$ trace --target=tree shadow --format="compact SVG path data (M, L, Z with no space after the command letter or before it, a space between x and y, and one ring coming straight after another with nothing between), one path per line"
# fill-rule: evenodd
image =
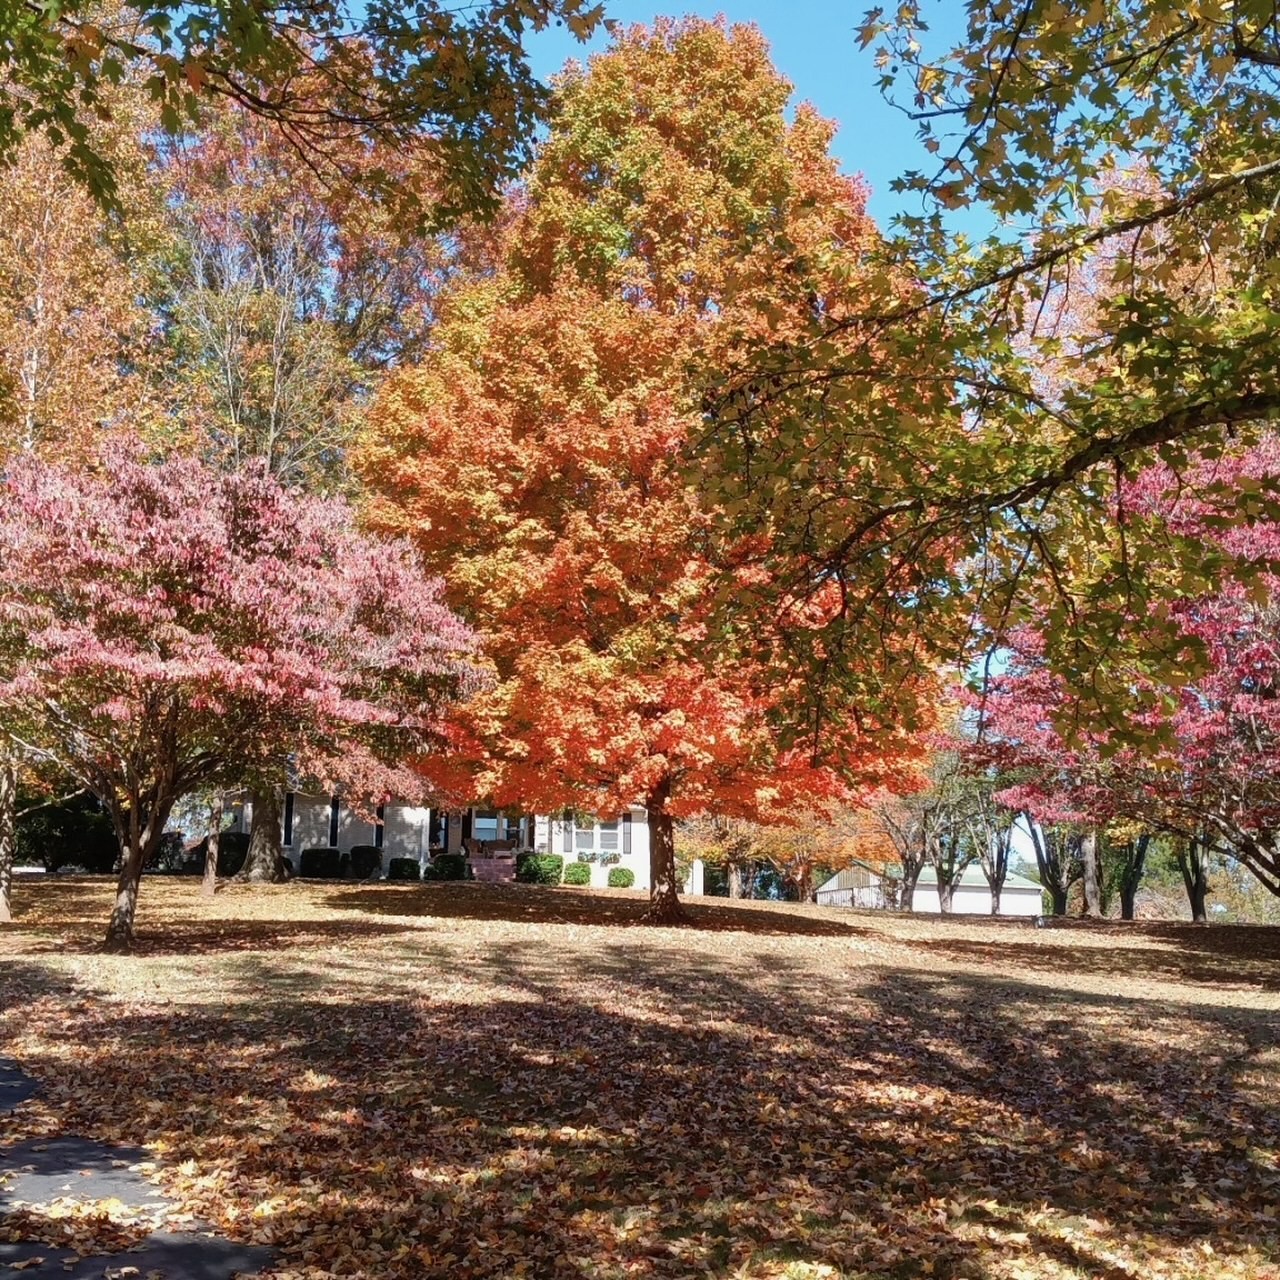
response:
M284 921L270 919L248 920L214 919L183 921L165 920L162 925L141 925L136 932L133 953L139 957L194 955L245 952L269 952L282 948L316 948L351 942L363 942L376 937L386 938L418 931L413 926L358 920L318 920Z
M628 941L626 936L567 971L529 942L476 944L466 962L509 979L481 995L424 984L387 992L278 987L269 999L162 1008L75 1006L61 1035L77 1050L29 1062L72 1127L163 1147L169 1190L212 1221L236 1208L234 1232L278 1244L288 1265L340 1248L347 1268L398 1280L512 1275L668 1278L783 1275L789 1265L898 1280L996 1277L1012 1260L1034 1275L1041 1259L1108 1280L1138 1280L1155 1258L1174 1277L1206 1275L1205 1242L1223 1256L1274 1261L1280 1254L1269 1153L1280 1140L1280 1115L1239 1083L1245 1066L1280 1042L1277 1013L1082 993L982 974L866 969L836 947L819 973L762 946L697 958ZM129 1108L112 1082L124 1062L157 1106ZM252 989L273 957L233 957L234 979Z
M522 885L443 883L417 886L382 883L330 894L325 901L333 908L377 914L545 925L596 926L609 928L654 927L647 918L648 896L620 891ZM683 920L675 928L704 932L743 932L768 936L846 937L865 935L868 931L834 915L796 913L793 904L742 903L725 900L692 900L682 899Z
M1043 973L1122 975L1127 979L1177 982L1223 989L1234 986L1271 991L1280 990L1280 930L1257 930L1268 936L1239 935L1228 928L1189 926L1142 926L1110 930L1096 928L1090 932L1117 937L1117 945L1075 945L1056 931L1033 941L1002 937L991 941L954 938L911 938L907 944L918 951L966 964L997 963ZM1122 939L1155 939L1157 946L1124 946Z
M114 883L114 877L81 875L47 875L38 877L15 877L12 894L14 923L4 926L5 932L46 927L54 920L59 925L75 925L93 921L105 924L102 915L105 888Z

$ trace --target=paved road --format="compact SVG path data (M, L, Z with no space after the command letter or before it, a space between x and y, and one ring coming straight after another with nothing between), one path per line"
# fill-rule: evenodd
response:
M152 1229L140 1246L129 1252L82 1257L70 1249L46 1244L0 1242L0 1272L31 1280L114 1280L118 1276L150 1280L230 1280L239 1274L253 1274L270 1265L273 1255L269 1249L235 1243L184 1220L181 1231L166 1229L166 1220L177 1207L138 1171L136 1166L150 1157L142 1149L110 1146L74 1135L27 1142L0 1148L0 1228L5 1214L20 1208L36 1210L58 1199L92 1203L116 1199ZM0 1119L36 1092L39 1085L14 1063L0 1059Z

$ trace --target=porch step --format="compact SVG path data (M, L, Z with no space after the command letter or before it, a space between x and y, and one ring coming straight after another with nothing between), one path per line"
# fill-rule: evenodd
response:
M511 883L515 881L515 866L514 859L485 858L471 858L469 863L476 881L492 883Z

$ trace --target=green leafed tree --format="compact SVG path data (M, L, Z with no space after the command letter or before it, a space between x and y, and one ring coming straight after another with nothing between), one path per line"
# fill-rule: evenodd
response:
M861 306L840 314L815 308L807 334L760 342L753 360L711 375L706 399L708 471L719 475L738 520L770 531L768 562L803 553L788 588L817 594L834 578L844 586L841 612L820 637L823 680L840 680L850 656L906 630L939 660L960 661L1024 618L1047 619L1058 670L1114 707L1143 679L1171 677L1198 656L1158 608L1144 609L1141 630L1125 624L1139 602L1206 589L1229 568L1210 546L1129 522L1121 500L1125 477L1156 460L1184 474L1190 457L1212 456L1280 412L1276 262L1280 162L1275 153L1280 27L1271 3L1177 5L1170 0L971 0L953 44L928 29L947 6L911 1L867 15L862 39L877 49L886 95L915 119L931 165L900 180L910 213L868 254L880 273L864 272ZM1275 496L1267 486L1244 495L1201 468L1196 481L1228 521L1276 516Z
M176 135L195 121L208 98L229 100L273 125L312 167L339 187L352 185L417 221L494 207L498 188L521 168L546 104L545 91L530 71L523 44L526 33L559 21L584 38L602 18L602 9L576 0L498 0L465 9L429 0L407 5L395 0L314 0L301 4L261 0L62 0L0 6L0 161L11 157L25 134L42 133L60 150L68 168L106 202L115 202L118 176L110 156L97 145L91 122L110 108L111 88L128 78L144 80L166 130ZM370 172L349 162L356 142L430 157L431 184L406 184L393 172Z

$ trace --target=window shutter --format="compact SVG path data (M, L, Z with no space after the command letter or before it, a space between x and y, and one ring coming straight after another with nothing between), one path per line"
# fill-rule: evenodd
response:
M374 831L374 843L376 848L381 849L384 847L385 830L385 806L379 805L376 811L376 819Z
M283 827L283 845L292 846L293 842L294 798L294 793L290 791L285 793Z
M330 847L338 846L339 831L340 797L333 794L330 804L329 831L329 843Z
M571 810L565 809L562 819L563 840L562 851L566 854L573 852L573 818Z
M461 837L464 842L472 837L473 825L473 810L469 808L463 811L461 825Z
M625 855L630 854L632 850L632 817L630 811L625 811L622 816L622 853Z

